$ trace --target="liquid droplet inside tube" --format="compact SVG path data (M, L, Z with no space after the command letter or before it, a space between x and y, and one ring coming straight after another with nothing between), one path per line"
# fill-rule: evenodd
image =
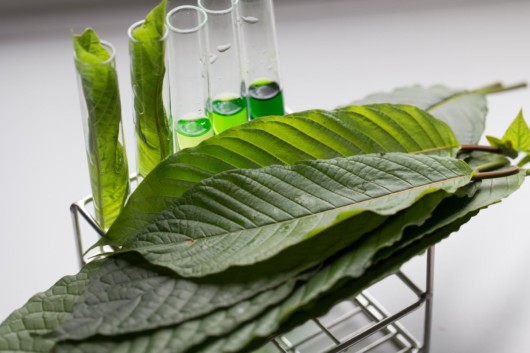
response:
M216 63L214 62L217 60L218 56L216 55L210 55L209 60L210 64Z
M255 24L255 23L259 22L259 19L255 17L251 16L243 16L242 18L244 22L251 24Z
M221 53L225 52L231 48L231 44L229 43L221 45L220 44L217 48L217 51Z

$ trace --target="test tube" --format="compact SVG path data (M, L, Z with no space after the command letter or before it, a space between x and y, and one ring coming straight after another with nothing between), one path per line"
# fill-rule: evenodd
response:
M170 109L171 114L170 118L173 134L174 151L194 146L214 135L210 120L208 106L209 93L208 72L207 68L208 62L208 41L206 29L207 15L205 11L195 6L185 5L172 9L166 17L166 24L169 30L168 71L169 75Z
M236 22L236 10L234 0L198 0L198 5L207 13L208 17L209 63L210 93L212 98L211 103L211 118L215 133L219 133L229 128L243 123L248 120L247 103L245 95L246 91L243 77Z
M129 185L128 164L122 127L118 81L115 63L115 49L109 42L101 41L101 45L108 55L107 59L99 62L91 61L78 57L74 50L74 56L81 107L84 135L96 221L101 229L106 232L122 210L129 192ZM84 33L94 30L87 29Z
M167 27L158 39L140 40L135 37L135 32L144 25L145 19L133 24L128 30L131 77L134 101L134 115L136 142L137 149L136 154L136 168L139 176L145 178L150 171L171 154L172 150L172 142L171 133L164 102L164 97L166 93L165 46L167 35Z
M251 119L271 115L284 115L284 109L283 96L278 67L277 43L273 5L272 0L238 0L238 22L244 60L243 61L248 89L248 103Z

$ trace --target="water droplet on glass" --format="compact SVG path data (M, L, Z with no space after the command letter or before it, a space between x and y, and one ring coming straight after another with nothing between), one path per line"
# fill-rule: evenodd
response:
M216 63L214 62L217 60L218 56L216 55L210 55L210 59L209 57L210 64Z
M267 69L270 71L272 70L272 66L270 64L270 67L269 65Z
M255 24L255 23L259 22L259 19L255 17L251 16L243 16L242 18L244 22L251 24Z
M221 45L220 44L217 48L217 50L221 53L225 52L231 48L231 44L229 43Z

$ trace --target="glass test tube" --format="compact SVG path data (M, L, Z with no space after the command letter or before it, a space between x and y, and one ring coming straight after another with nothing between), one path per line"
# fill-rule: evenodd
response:
M236 22L236 11L234 0L198 0L198 5L208 14L209 66L210 92L212 98L211 103L211 118L215 133L219 133L229 128L246 122L248 118L245 84L243 78Z
M143 178L162 161L172 153L172 137L163 97L167 94L167 83L165 79L165 44L167 37L167 27L161 38L150 40L138 40L134 35L135 30L145 24L145 20L134 23L128 30L131 76L134 101L134 115L136 142L136 168L139 175Z
M100 63L85 62L79 59L74 52L74 57L77 74L78 90L80 97L82 120L94 207L96 222L105 233L121 211L129 192L129 181L128 166L121 117L121 107L115 63L115 49L109 42L101 41L101 44L110 55L108 59Z
M272 0L239 0L238 6L240 33L244 62L250 114L251 119L269 115L284 115L284 106L282 90L278 68L278 62L277 45L273 4Z
M168 63L171 121L173 132L174 151L194 146L214 135L210 120L208 106L209 92L207 67L208 63L208 48L206 28L207 16L204 10L194 6L184 5L171 10L166 17L166 24L169 30L169 58Z

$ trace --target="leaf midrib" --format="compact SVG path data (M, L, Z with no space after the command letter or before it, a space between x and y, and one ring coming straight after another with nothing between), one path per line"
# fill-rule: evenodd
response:
M441 100L440 101L435 103L430 106L425 108L425 111L429 112L453 100L458 99L458 98L466 95L476 93L474 92L466 91L462 91L446 97Z

